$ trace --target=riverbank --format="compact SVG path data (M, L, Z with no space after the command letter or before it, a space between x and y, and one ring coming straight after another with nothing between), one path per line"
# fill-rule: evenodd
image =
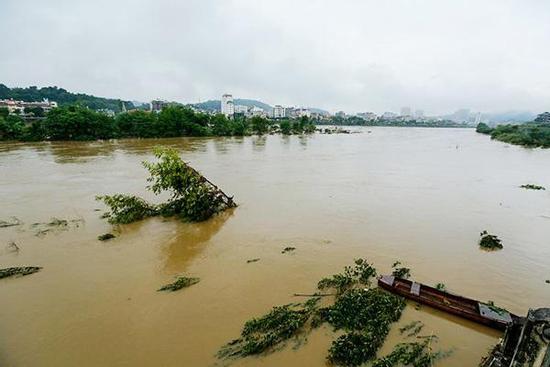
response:
M550 148L550 124L546 123L528 123L520 125L499 125L495 128L491 128L483 123L481 123L477 126L476 131L483 134L490 135L492 139L516 145L519 145L530 148Z

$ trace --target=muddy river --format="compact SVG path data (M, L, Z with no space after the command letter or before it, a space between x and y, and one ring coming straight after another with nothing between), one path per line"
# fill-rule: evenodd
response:
M371 128L359 134L230 138L139 140L96 142L17 144L0 143L0 221L15 216L24 224L0 229L0 268L25 265L42 266L43 271L26 277L0 279L0 366L223 366L214 355L221 345L238 336L244 321L267 312L273 306L297 301L294 292L314 292L318 279L339 271L359 256L370 260L382 274L389 271L393 261L400 260L411 269L413 279L429 284L444 283L448 290L481 300L489 300L518 314L525 314L529 307L550 306L550 234L550 192L519 189L518 185L532 183L550 188L550 150L528 149L493 141L468 129ZM104 207L93 199L99 194L132 193L152 198L145 188L147 173L139 162L152 159L151 149L157 144L176 147L184 158L237 200L239 207L201 224L191 224L156 218L114 229L117 239L100 243L96 236L113 230L100 216ZM500 333L425 307L418 310L410 303L399 322L392 330L381 352L386 353L402 338L396 328L417 319L425 323L424 333L440 337L437 348L452 350L452 355L437 365L453 367L474 366L499 337ZM303 346L234 362L234 366L323 366L334 332L326 325L312 332ZM202 278L199 284L170 294L155 291L179 274ZM486 229L502 238L504 250L490 253L478 249L479 232ZM52 217L70 220L66 228L48 228L33 223L48 222ZM293 253L280 253L287 246L297 247ZM19 250L8 244L14 240Z

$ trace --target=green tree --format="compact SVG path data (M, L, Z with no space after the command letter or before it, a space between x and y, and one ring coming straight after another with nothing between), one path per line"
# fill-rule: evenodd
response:
M291 135L292 133L292 123L290 122L291 121L286 119L281 121L280 122L280 129L282 134L287 135Z
M211 118L211 125L212 133L217 136L229 136L233 134L233 125L231 121L227 119L225 115L221 114L217 114Z
M48 114L44 124L47 134L51 140L85 140L108 139L113 138L117 136L116 127L114 119L108 116L78 105L73 105L66 107L62 107L51 110Z
M43 108L39 106L35 106L37 107L26 107L25 109L25 113L31 113L36 117L43 117L45 114L45 112Z
M25 132L25 126L23 120L18 116L14 115L10 115L6 117L0 117L0 139L5 140L22 140Z
M135 137L146 138L155 137L159 135L157 123L157 114L141 110L139 111L134 111L118 114L115 119L118 130L121 137Z
M9 109L6 107L0 107L0 117L4 117L4 118L8 116L9 114Z
M251 125L253 133L257 134L258 135L262 135L268 132L269 127L269 123L268 120L262 117L258 116L254 116L251 120Z

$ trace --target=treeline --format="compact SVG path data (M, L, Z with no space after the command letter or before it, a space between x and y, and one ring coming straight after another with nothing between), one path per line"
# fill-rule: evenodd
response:
M158 113L153 113L145 111L133 111L119 114L114 117L77 105L55 108L47 114L45 119L26 123L19 116L7 114L7 110L0 113L0 140L36 141L47 140L90 140L124 138L156 138L190 136L241 136L253 134L279 133L286 134L297 134L315 132L315 125L306 117L296 120L283 120L276 122L260 117L227 119L224 115L210 115L194 111L189 108L181 106L168 106Z
M0 99L9 99L20 100L29 102L36 101L40 101L44 99L57 102L60 106L64 106L77 103L95 110L106 109L116 112L120 112L122 107L122 101L119 99L113 99L98 97L80 93L72 93L62 88L54 87L48 87L38 88L35 86L24 88L10 88L3 84L0 84ZM134 107L132 103L128 101L124 101L126 108L130 109Z
M479 133L488 134L493 139L512 144L525 146L528 147L535 147L550 148L550 123L542 123L535 122L518 125L499 125L494 128L489 127L487 124L483 123L478 124L476 131Z
M448 120L443 120L439 121L433 120L428 121L418 120L398 120L380 119L368 121L361 117L357 116L342 117L340 116L334 116L329 119L319 121L318 124L323 125L350 126L377 126L400 127L438 127L447 128L452 127L454 128L459 127L461 128L472 127L465 123L459 123Z

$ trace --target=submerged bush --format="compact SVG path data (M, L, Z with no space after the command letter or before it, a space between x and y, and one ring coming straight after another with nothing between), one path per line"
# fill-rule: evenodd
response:
M16 276L17 277L29 275L37 272L41 270L43 268L39 267L10 267L12 268L8 268L0 269L0 279L8 277Z
M275 307L267 314L258 318L255 318L246 322L241 333L241 337L230 342L223 347L218 353L218 357L222 358L229 357L242 357L271 351L275 347L284 343L292 337L297 337L300 333L304 332L304 326L316 308L319 298L312 298L302 304L291 304Z
M531 184L525 184L520 186L520 188L522 188L532 190L546 190L545 187L537 185Z
M156 205L151 204L136 196L122 194L99 196L95 199L102 200L111 210L106 215L110 223L117 224L129 223L149 217L158 215L169 216L177 216L184 220L191 221L204 221L215 214L228 208L236 206L232 198L228 196L216 186L181 159L175 150L164 148L156 148L154 152L155 156L159 161L155 163L143 162L144 167L149 171L150 177L146 180L151 183L147 188L155 194L160 194L166 192L170 193L170 198L167 202Z
M105 216L111 224L125 224L141 220L145 218L155 216L159 214L159 212L155 205L151 204L136 196L121 194L99 196L97 196L95 200L101 200L111 209Z
M434 362L448 356L451 352L447 351L433 351L431 346L436 337L428 337L421 342L399 343L390 354L384 357L380 358L373 362L372 367L392 367L403 366L426 367L431 367Z
M318 283L318 289L322 290L329 288L334 288L340 294L357 284L368 285L370 284L370 279L376 276L376 269L364 259L356 259L354 267L346 266L342 273L336 274L329 278L323 278Z
M187 277L182 276L177 278L177 280L158 289L158 291L171 291L171 292L179 290L183 288L185 288L198 283L200 280L199 278Z
M479 244L479 246L483 249L491 250L495 250L502 249L503 247L501 241L497 236L489 234L488 234L487 230L480 233L481 238Z
M393 270L392 275L399 278L408 279L410 276L410 269L405 267L400 267L401 263L400 261L396 261L392 266Z

